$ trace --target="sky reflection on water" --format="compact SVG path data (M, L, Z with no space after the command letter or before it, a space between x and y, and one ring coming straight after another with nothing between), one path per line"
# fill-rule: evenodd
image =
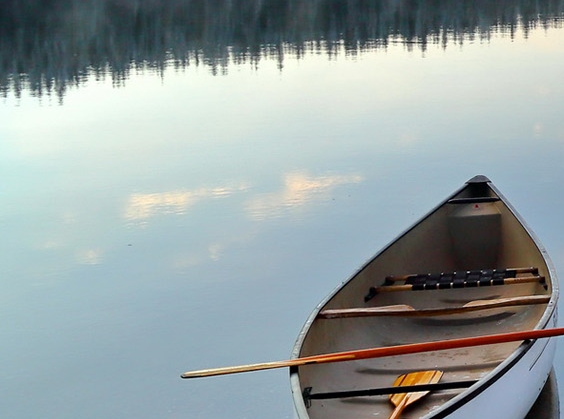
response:
M299 330L313 306L367 258L474 174L485 173L497 184L545 243L560 273L564 272L564 247L561 218L564 146L564 83L564 29L557 25L497 32L459 44L428 44L424 50L391 41L387 47L350 55L343 43L331 56L313 51L285 54L283 70L277 60L263 59L258 67L246 62L230 65L227 75L215 76L204 65L133 72L116 88L110 72L102 78L90 73L79 85L65 90L64 98L41 96L33 89L7 93L0 103L0 170L4 181L0 203L2 287L0 298L2 358L8 360L1 380L2 410L17 418L181 417L200 418L292 417L287 373L283 370L183 383L177 375L188 369L287 358Z

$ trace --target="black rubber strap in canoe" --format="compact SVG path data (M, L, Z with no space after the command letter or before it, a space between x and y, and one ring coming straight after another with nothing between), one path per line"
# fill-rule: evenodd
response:
M332 392L312 393L312 387L306 387L302 394L307 407L311 406L311 400L318 400L342 398L376 396L410 392L427 391L433 391L464 388L468 388L477 382L477 380L466 380L468 381L447 382L443 382L428 384L423 384L407 386L400 386L370 389Z
M538 281L547 289L545 278L539 275L538 268L532 267L525 268L489 269L438 273L415 274L396 276L387 276L382 286L370 288L368 293L365 297L365 303L381 292L396 291L406 291L411 290L416 291L459 288L467 288L513 284ZM532 275L518 277L517 274L525 274L529 273ZM404 285L395 285L402 282Z

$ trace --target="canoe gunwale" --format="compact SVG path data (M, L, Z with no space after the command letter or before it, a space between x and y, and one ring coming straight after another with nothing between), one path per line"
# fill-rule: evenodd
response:
M532 230L501 192L485 176L478 176L473 178L430 210L422 217L388 243L343 281L317 305L307 319L296 339L290 358L298 358L307 335L313 323L317 318L319 313L334 296L363 270L398 241L407 235L420 224L460 194L472 184L485 184L499 199L520 224L538 250L547 270L546 280L551 286L550 300L546 306L534 329L546 329L552 322L556 322L556 312L559 290L556 272L553 264L545 248ZM535 345L544 345L538 354L539 359L553 338L524 342L496 367L489 372L475 384L451 399L435 410L430 412L422 418L429 419L445 418L474 399L501 379L533 349L540 348ZM302 394L298 367L291 367L290 372L290 381L296 417L300 419L308 419L309 415Z

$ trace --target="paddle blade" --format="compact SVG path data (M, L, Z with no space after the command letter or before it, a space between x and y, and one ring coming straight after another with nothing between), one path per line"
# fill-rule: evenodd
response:
M429 370L425 371L411 372L406 374L400 375L395 381L393 385L394 387L427 384L433 384L439 382L444 372L437 370ZM389 398L391 402L396 406L403 404L404 407L418 400L430 392L428 391L420 391L422 392L391 394Z

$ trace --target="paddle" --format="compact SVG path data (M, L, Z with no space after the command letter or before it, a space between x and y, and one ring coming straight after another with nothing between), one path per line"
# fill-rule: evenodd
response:
M401 375L396 379L393 385L394 387L403 386L408 386L424 384L430 384L437 383L441 378L444 372L436 370L425 371L413 372ZM389 418L390 419L397 419L405 408L423 397L430 392L428 391L422 391L418 392L413 392L393 394L389 396L390 401L394 404L395 408Z
M357 360L435 351L502 343L564 335L564 328L554 328L552 329L530 330L489 335L419 343L346 351L335 353L310 356L283 361L277 361L229 367L214 368L182 373L181 377L185 379L229 374L262 370L316 364Z

